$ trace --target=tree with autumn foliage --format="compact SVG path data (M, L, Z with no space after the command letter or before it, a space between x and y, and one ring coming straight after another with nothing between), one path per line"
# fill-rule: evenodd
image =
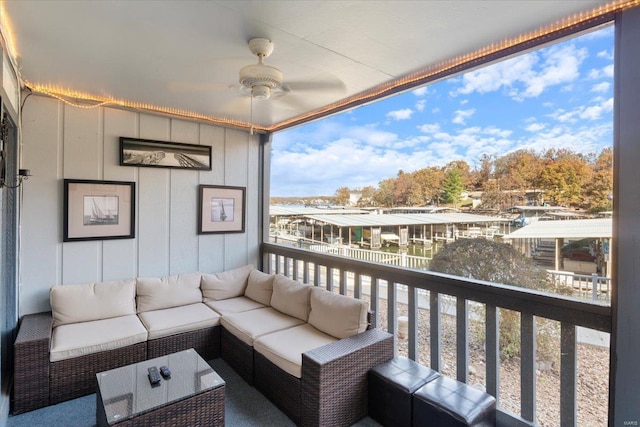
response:
M334 195L336 204L342 205L346 205L349 203L350 199L350 193L351 193L348 187L341 187L336 190L335 197Z
M528 203L531 192L535 193L535 203L545 203L583 209L593 213L612 210L613 172L613 148L605 148L598 154L583 155L568 149L553 149L540 153L530 150L519 150L497 157L484 154L480 157L479 168L472 170L465 161L453 161L442 167L431 166L412 172L399 171L396 177L382 180L377 188L369 187L369 196L362 198L368 201L368 206L420 206L443 203L458 204L463 190L482 190L482 209L503 210L516 204ZM336 191L336 198L347 199L348 188L344 187Z
M613 192L613 149L609 147L604 149L596 159L592 167L592 177L586 186L585 191L586 198L590 202L588 206L588 210L593 213L613 210L613 202L612 198Z

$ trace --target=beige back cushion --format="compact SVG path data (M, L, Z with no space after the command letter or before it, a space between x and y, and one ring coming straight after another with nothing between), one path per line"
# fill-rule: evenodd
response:
M310 292L312 285L303 284L288 278L280 274L276 274L273 280L273 292L271 300L271 306L275 309L283 313L304 321L308 321Z
M366 330L367 326L367 302L327 291L321 288L314 287L311 289L310 302L311 309L308 322L317 329L339 339L355 335Z
M246 266L226 271L213 274L202 274L201 285L202 294L205 302L213 300L222 300L242 296L244 295L247 285L250 272L254 269L254 265L246 265Z
M180 306L202 302L202 294L200 289L201 275L200 271L195 273L182 274L159 278L137 278L137 309L138 313Z
M127 279L125 280L77 285L54 285L50 291L50 298L54 327L67 324L106 319L136 314L136 286L135 279Z
M253 300L268 306L271 300L273 288L273 281L274 275L261 272L260 270L254 269L249 275L247 287L245 291L245 296Z

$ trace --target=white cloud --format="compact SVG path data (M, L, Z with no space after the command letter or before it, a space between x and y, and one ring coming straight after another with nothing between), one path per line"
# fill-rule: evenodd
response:
M587 56L587 49L578 49L572 44L567 45L556 45L541 51L528 53L487 67L464 74L462 78L461 86L449 93L452 97L460 94L485 93L502 90L515 100L521 101L526 98L537 97L549 87L562 84L569 87L571 83L579 78L579 67Z
M422 99L420 100L418 100L415 105L416 110L420 112L424 111L425 106L426 104L426 100Z
M419 126L418 127L419 131L423 133L435 133L440 131L440 125L436 123L431 123L433 124L426 124Z
M600 69L591 69L589 72L588 76L590 79L613 78L614 69L614 65L610 64Z
M593 92L600 93L607 92L611 86L609 82L602 82L592 86L591 91Z
M540 123L532 123L524 129L530 132L537 132L545 128L545 125Z
M613 97L605 100L599 99L596 104L588 106L584 105L578 107L571 111L567 111L563 109L559 109L549 115L551 117L561 123L568 123L572 124L576 123L580 120L584 120L593 121L601 119L604 114L612 112L613 108Z
M412 93L416 96L423 96L427 94L428 93L428 89L427 86L422 86L424 87L421 87L412 91Z
M460 101L460 105L465 105L470 101L467 99L462 100Z
M466 124L466 120L475 114L476 109L470 109L466 110L459 110L455 111L454 116L455 117L451 120L453 124L454 123L463 125Z
M386 118L387 117L391 118L397 121L400 120L406 120L412 117L413 112L414 111L408 108L407 109L403 109L399 110L391 111L386 114Z
M440 112L441 111L439 107L435 107L437 108L434 108L430 111L435 114Z
M599 58L603 58L609 60L613 60L614 58L613 53L606 50L602 50L604 51L599 51L596 56Z

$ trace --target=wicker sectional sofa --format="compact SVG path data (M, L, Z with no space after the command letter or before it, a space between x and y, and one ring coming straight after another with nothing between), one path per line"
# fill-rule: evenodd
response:
M207 360L222 356L248 383L253 384L299 425L350 425L367 414L367 373L369 369L393 357L393 337L377 329L368 329L367 303L292 280L279 274L266 274L249 265L239 268L214 274L196 272L160 278L143 278L79 285L55 285L50 292L51 312L28 315L22 318L15 345L14 389L12 399L14 413L24 412L95 392L95 373L193 347Z

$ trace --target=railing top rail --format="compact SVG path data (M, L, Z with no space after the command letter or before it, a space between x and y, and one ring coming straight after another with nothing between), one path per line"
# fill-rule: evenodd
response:
M497 284L478 280L466 279L444 274L403 268L329 254L320 253L288 246L269 243L263 243L261 247L263 254L273 254L364 275L391 282L492 305L502 308L517 311L605 332L611 332L611 322L612 314L610 306L596 302L589 302L566 296L553 294L509 285Z

